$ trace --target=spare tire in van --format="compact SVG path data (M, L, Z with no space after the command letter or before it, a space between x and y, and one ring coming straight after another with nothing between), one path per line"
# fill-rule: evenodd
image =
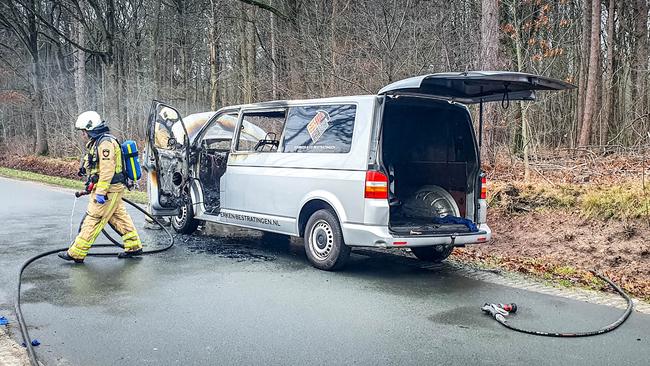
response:
M448 216L460 216L460 212L456 203L451 194L441 187L434 185L428 185L420 188L413 194L405 200L402 209L403 215L412 218L438 218Z

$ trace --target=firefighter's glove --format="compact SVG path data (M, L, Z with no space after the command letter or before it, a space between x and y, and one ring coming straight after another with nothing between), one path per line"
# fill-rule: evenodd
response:
M81 177L85 176L87 172L85 168L84 167L80 167L82 168L79 168L79 170L77 174L80 178Z
M106 200L107 200L107 196L105 195L96 195L96 197L95 199L98 204L105 204Z

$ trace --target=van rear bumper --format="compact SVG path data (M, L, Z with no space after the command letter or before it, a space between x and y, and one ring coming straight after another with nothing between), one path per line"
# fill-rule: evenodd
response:
M385 248L394 247L416 247L438 245L452 245L459 246L467 244L475 244L490 242L492 232L487 224L479 224L479 232L448 234L424 235L400 236L394 236L387 226L374 226L362 224L343 223L342 228L344 239L347 245L352 246L375 247Z

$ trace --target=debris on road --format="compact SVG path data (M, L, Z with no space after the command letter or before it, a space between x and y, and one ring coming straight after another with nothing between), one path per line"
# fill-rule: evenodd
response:
M31 345L34 346L39 346L41 344L39 340L38 342L38 339L34 339L31 341ZM23 343L21 343L22 347L26 347L26 345L23 341Z

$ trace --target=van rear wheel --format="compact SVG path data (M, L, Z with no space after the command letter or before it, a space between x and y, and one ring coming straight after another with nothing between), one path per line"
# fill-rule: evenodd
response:
M346 263L350 255L350 247L344 243L341 227L336 216L331 210L326 209L322 209L315 212L309 219L306 225L304 235L304 242L306 254L311 264L315 267L323 270L332 271L342 268Z
M423 261L434 262L440 262L444 260L450 256L452 252L454 247L453 246L435 245L437 246L418 247L414 247L410 248L412 253L419 259Z

